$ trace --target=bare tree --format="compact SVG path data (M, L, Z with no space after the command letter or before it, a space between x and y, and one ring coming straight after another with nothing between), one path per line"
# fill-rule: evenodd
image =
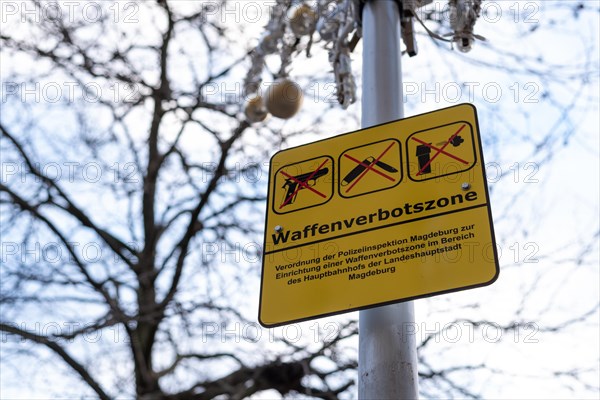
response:
M26 20L18 31L1 34L6 57L28 56L35 64L36 82L55 82L58 75L81 91L67 99L64 92L51 112L59 117L50 127L31 114L21 121L24 110L5 103L1 125L3 164L18 167L18 173L2 183L3 239L40 252L32 257L7 257L2 270L3 332L49 348L97 396L104 399L127 393L143 398L203 399L223 395L237 399L271 388L283 394L293 391L331 399L352 384L345 379L329 387L327 377L355 366L356 361L340 359L333 369L320 370L313 360L335 353L336 342L356 333L351 323L333 340L303 355L286 345L282 352L248 361L231 348L224 350L210 343L218 338L195 344L217 320L219 330L241 322L246 327L259 327L240 312L239 299L229 301L231 289L247 296L257 288L256 282L264 182L258 181L271 148L282 141L277 132L263 125L254 129L239 111L239 96L222 97L226 84L244 64L246 54L233 45L243 29L223 25L211 11L221 3L191 4L193 11L179 14L165 0L152 3L94 4L101 16L92 24L74 13L48 18L47 2L27 3L40 19ZM128 340L101 345L98 357L114 357L113 347L128 348L111 362L128 359L130 367L109 377L83 360L82 354L94 354L85 338L116 326L122 327ZM82 324L47 334L10 322L37 317L53 315L48 321L78 321ZM220 258L228 250L236 253L229 268L222 266ZM15 60L14 82L25 83L19 75L20 61ZM316 377L321 384L315 387L303 383L306 376ZM217 362L228 366L213 370L202 367ZM47 129L55 130L44 140L36 139ZM113 22L117 11L122 12L120 25ZM138 18L138 24L127 25L128 19ZM6 244L3 251L10 255L12 248Z
M243 111L243 103L250 86L286 75L295 59L305 60L311 52L312 39L281 37L279 62L260 59L261 70L255 72L257 49L239 41L259 34L254 25L227 19L227 10L235 17L245 2L181 2L160 0L145 2L79 4L70 9L41 1L6 3L4 11L15 18L2 29L3 109L0 123L2 162L0 197L2 247L1 294L2 359L20 371L24 360L42 359L38 374L24 380L30 385L58 361L73 382L55 388L62 395L110 399L118 396L177 399L243 398L262 392L330 399L352 397L357 359L352 347L358 333L355 320L345 319L301 333L305 340L263 330L254 319L258 297L262 227L266 188L265 163L275 149L291 143L304 132L324 134L327 117L352 120L354 109L340 117L338 108L324 100L332 91L314 94L316 99L293 125L279 120L251 123ZM449 328L444 326L420 340L420 373L425 397L480 397L479 391L468 383L465 374L507 373L482 362L437 366L428 351ZM517 66L474 58L468 62L517 74L527 74L563 84L581 83L580 95L597 67L597 59L588 59L571 75L546 70L534 56ZM338 100L346 108L352 103L352 82L333 60L334 75L297 76L307 92L311 81L332 79ZM548 127L548 134L531 140L539 166L552 160L558 138L566 140L573 134ZM535 328L552 334L589 321L598 311L598 303L571 318ZM527 292L514 319L493 325L506 334L529 327L536 319L527 314ZM567 265L589 264L597 252L598 228L592 240L578 247L579 258L562 260ZM422 20L434 34L443 37L450 25L441 12L423 11ZM554 376L571 376L587 390L598 390L587 378L588 370L557 369ZM566 104L558 99L561 92L548 92L546 103L564 113L563 122L577 102ZM465 316L452 321L481 331L491 320ZM568 13L598 12L586 3L556 6ZM506 137L499 134L489 140L494 152L499 152ZM440 59L450 60L457 54L439 48ZM509 224L514 222L507 208L498 215ZM277 2L286 12L292 2ZM464 316L478 305L466 304ZM530 291L538 288L540 280L531 282ZM505 171L497 181L511 178ZM493 44L476 43L489 50Z

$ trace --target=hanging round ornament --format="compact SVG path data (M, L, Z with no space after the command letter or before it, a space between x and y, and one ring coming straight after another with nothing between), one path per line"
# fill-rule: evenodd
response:
M299 111L303 101L303 94L301 88L293 81L288 78L280 78L270 85L266 91L264 97L265 108L274 116L278 118L287 119L291 118Z

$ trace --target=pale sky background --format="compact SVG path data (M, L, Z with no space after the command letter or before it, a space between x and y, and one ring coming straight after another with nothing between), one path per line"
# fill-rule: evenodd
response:
M600 300L600 283L598 248L600 174L599 153L600 89L598 79L600 42L599 15L596 11L576 20L565 10L551 7L561 2L509 1L487 2L489 14L478 20L475 32L487 38L492 48L477 42L469 54L439 50L421 27L417 27L420 54L415 58L402 57L407 117L464 102L472 103L477 107L490 190L501 268L500 278L493 286L415 301L418 338L424 338L436 328L458 319L486 320L503 326L514 321L535 321L540 331L534 334L526 330L517 335L510 333L497 338L493 327L486 331L476 330L471 341L468 327L449 332L424 350L429 364L438 369L458 365L485 363L491 368L507 372L494 374L484 371L458 374L455 378L486 398L598 398L600 349L599 318L598 310L584 322L575 324L559 334L545 331L592 310ZM323 112L329 105L321 99L316 101L314 94L326 96L334 91L326 54L316 43L312 60L301 57L293 64L291 75L303 86L306 98L301 114L288 122L272 119L268 123L286 132L306 125L306 134L293 138L289 144L296 145L358 129L360 125L360 101L345 111L340 108L329 112L321 127L325 135L312 134L309 115ZM62 365L35 374L40 385L24 387L18 382L33 369L14 359L2 361L0 373L0 398L43 398L50 390L60 393L65 369ZM276 352L271 336L294 336L299 329L304 337L298 343L314 343L315 326L331 328L327 323L358 317L355 313L268 330L252 326L261 337L256 344L242 339L238 346L246 351ZM256 2L246 1L225 17L228 24L243 23L244 16L252 21L240 42L239 52L243 53L258 38L267 19L265 13L257 20L248 5ZM245 292L234 294L247 316L257 315L260 278L249 276ZM542 79L525 72L531 54L542 54L549 69ZM586 60L590 73L586 82L576 87L568 76L582 72L577 66ZM581 378L592 387L586 390L568 376L554 376L553 371L581 370ZM360 89L362 42L352 55L354 72ZM546 100L548 91L562 105L573 105L566 120L559 113L562 107ZM556 132L540 151L535 147L547 132ZM585 245L591 248L578 266L574 260ZM277 392L269 391L253 397L259 399L277 398ZM350 340L346 350L349 354L356 352L357 340ZM2 96L2 107L8 118L13 112ZM586 7L600 7L599 0L582 1ZM32 112L42 112L46 104L31 104ZM3 60L0 64L0 77L10 67ZM177 1L178 7L194 7L193 2ZM2 21L3 29L15 26L15 21ZM443 394L425 385L426 392ZM262 178L258 184L266 190L267 182ZM521 35L537 26L535 34ZM553 149L551 159L546 158L549 147ZM246 334L256 337L254 331L247 329ZM141 23L131 28L145 30ZM64 387L64 393L72 393L72 388ZM259 267L259 260L247 260ZM528 297L521 310L524 293ZM496 179L498 171L506 177ZM313 77L329 79L317 82ZM32 314L30 321L41 318ZM461 97L455 92L462 87ZM491 13L502 9L501 15Z

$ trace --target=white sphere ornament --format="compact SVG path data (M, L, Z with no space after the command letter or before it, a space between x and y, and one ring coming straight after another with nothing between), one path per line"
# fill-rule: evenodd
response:
M262 97L257 95L249 99L245 106L244 113L249 122L261 122L265 120L268 116L268 112L266 108Z
M266 90L264 100L266 108L273 116L284 119L288 119L294 116L299 110L303 101L303 94L301 89L296 83L289 79L283 78L276 81Z
M317 17L316 13L309 5L305 4L301 4L294 10L289 22L292 32L298 37L310 34L314 28L316 21Z

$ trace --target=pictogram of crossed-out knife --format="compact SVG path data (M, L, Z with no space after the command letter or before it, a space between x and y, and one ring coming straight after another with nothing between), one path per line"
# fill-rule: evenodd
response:
M341 182L341 186L345 186L349 184L357 178L365 169L373 164L388 172L398 172L397 169L384 162L380 161L375 161L375 157L370 156L364 160L347 174Z

